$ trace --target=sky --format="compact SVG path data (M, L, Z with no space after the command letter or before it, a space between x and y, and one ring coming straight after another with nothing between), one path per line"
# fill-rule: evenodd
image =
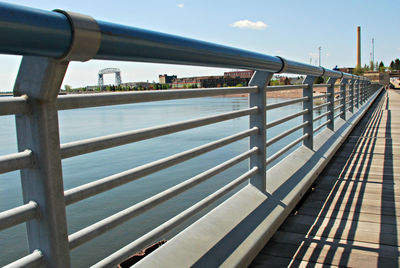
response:
M321 65L330 69L334 67L354 67L356 63L356 34L357 26L361 26L361 56L362 65L369 64L373 37L375 41L375 61L383 61L386 67L393 59L400 58L400 0L338 0L334 1L298 0L232 0L228 1L194 0L116 0L112 1L96 0L63 0L14 0L5 2L48 10L59 8L89 15L96 19L212 42L306 63L318 64L318 47L321 47ZM209 75L222 75L226 69L173 65L92 60L84 63L76 62L70 63L63 85L78 87L97 84L97 74L100 69L112 67L121 69L122 82L143 81L158 81L158 74L178 75L178 77ZM0 91L12 91L21 56L0 55ZM114 75L104 75L105 84L114 84Z

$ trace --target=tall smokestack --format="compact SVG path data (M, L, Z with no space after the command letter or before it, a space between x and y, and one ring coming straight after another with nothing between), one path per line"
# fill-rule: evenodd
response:
M357 29L357 66L355 67L361 67L361 38L360 34L361 36L360 26L358 26Z

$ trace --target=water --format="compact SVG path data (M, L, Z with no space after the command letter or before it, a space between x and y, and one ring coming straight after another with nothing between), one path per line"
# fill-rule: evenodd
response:
M61 143L164 124L247 108L247 97L220 98L219 97L168 101L61 111L59 113ZM248 116L215 124L89 154L63 160L64 189L68 189L178 153L248 129ZM137 180L67 207L68 229L69 235L83 228L217 165L243 152L248 150L248 139L244 139L191 160ZM74 267L85 267L98 261L103 257L112 253L122 246L134 240L200 200L247 171L248 161L243 162L159 206L144 215L139 216L125 223L111 231L79 247L71 252ZM21 224L0 233L0 265L6 264L28 254L25 225ZM22 195L18 171L0 175L0 212L22 204ZM0 141L1 155L17 151L14 120L14 116L2 116L0 120ZM301 104L289 105L283 109L267 111L268 122L301 110ZM267 136L272 137L302 122L300 117L267 131ZM300 136L302 132L297 131L269 148L267 153L271 155L292 140ZM167 239L191 222L187 222L163 238ZM269 103L282 101L285 99L268 99ZM203 215L205 211L191 221ZM225 199L221 199L215 206Z

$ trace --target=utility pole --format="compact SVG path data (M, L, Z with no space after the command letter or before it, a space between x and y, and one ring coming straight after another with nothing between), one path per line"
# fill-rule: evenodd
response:
M361 30L359 25L357 28L357 61L356 68L361 68Z
M319 52L319 66L321 66L321 46L318 48Z
M372 38L372 61L374 64L374 38Z

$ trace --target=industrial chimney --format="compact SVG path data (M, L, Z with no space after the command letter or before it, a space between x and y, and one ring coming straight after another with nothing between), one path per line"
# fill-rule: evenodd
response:
M360 26L358 26L357 29L357 63L356 67L359 68L361 67L361 37Z

